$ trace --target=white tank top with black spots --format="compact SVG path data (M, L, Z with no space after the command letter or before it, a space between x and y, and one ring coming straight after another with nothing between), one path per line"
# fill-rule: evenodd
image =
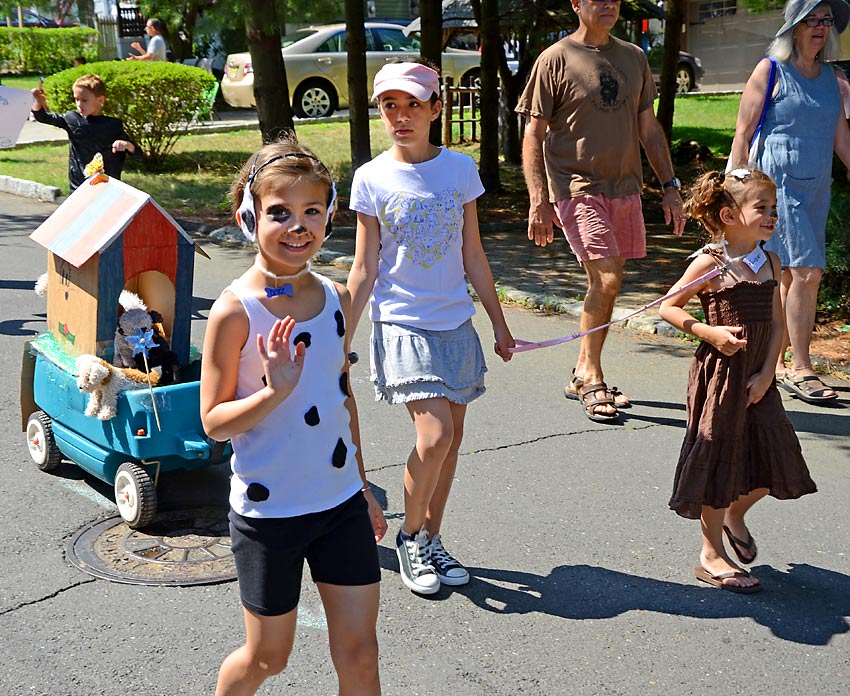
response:
M331 509L354 495L363 486L355 457L356 448L351 439L350 416L344 404L350 389L344 367L345 322L336 288L330 280L315 273L325 288L325 305L315 318L297 323L290 339L292 351L297 343L303 341L307 347L303 370L298 383L290 395L256 427L231 438L233 448L230 505L239 515L261 518L289 517ZM247 342L240 353L236 399L244 398L265 386L265 377L256 345L256 334L266 337L277 318L258 299L234 282L227 289L242 302L250 322Z

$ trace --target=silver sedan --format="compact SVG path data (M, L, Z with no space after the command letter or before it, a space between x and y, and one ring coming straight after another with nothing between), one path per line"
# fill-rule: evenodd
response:
M346 26L342 24L305 27L283 37L282 49L291 101L295 114L300 117L322 117L331 115L335 110L348 106ZM367 85L371 86L375 73L391 58L419 54L420 41L418 35L405 35L401 26L387 23L370 22L365 24L366 32ZM228 55L221 87L224 100L233 107L249 108L255 106L253 87L253 71L250 54L245 52ZM475 50L447 49L442 55L442 73L444 78L451 77L455 83L474 84L478 79L481 55Z

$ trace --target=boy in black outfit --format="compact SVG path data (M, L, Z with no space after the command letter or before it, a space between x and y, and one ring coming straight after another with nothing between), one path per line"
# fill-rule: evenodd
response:
M44 93L40 87L32 90L34 100L32 110L35 120L64 129L69 136L69 179L71 192L85 181L84 168L98 152L102 155L105 173L109 176L120 179L127 151L134 157L141 157L141 151L129 138L120 119L102 115L106 91L104 81L98 76L89 74L78 78L72 87L77 110L60 115L48 111Z

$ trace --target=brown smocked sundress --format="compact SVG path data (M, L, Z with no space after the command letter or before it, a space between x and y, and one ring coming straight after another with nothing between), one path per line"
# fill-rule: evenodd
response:
M683 517L699 519L703 504L718 509L726 508L740 496L759 488L769 488L771 496L780 499L793 499L818 490L811 478L794 429L787 417L776 384L772 384L760 401L747 407L747 379L764 366L771 333L773 292L778 282L774 279L765 282L743 281L716 291L699 293L707 323L714 326L742 326L739 337L747 339L747 345L732 356L726 356L704 340L697 349L690 368L687 392L687 429L676 470L670 508Z

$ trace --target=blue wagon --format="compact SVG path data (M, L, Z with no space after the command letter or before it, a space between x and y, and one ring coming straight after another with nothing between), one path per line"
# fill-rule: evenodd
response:
M73 192L30 237L48 250L46 282L47 332L27 345L24 354L21 401L22 423L32 458L41 470L51 470L65 457L102 480L114 485L119 512L132 528L149 524L156 512L156 482L160 472L176 469L192 469L225 461L230 453L229 444L214 442L205 436L199 414L200 355L190 347L191 305L195 254L203 253L185 231L148 194L97 172ZM83 354L113 362L117 323L122 311L118 301L123 290L135 293L146 306L156 310L157 321L178 365L175 384L119 392L115 416L105 421L85 414L88 396L76 386L75 359Z
M216 442L206 437L202 427L199 410L199 359L180 371L181 382L172 385L121 392L118 396L116 417L103 421L84 414L88 397L78 389L73 367L61 353L57 354L51 336L43 336L27 345L24 357L24 376L31 386L30 413L26 418L25 431L29 452L36 466L43 471L52 471L66 458L97 478L114 486L116 505L121 516L131 528L145 527L154 519L157 509L156 485L160 473L179 469L192 470L226 461L231 452L229 444ZM155 399L159 425L152 407Z

